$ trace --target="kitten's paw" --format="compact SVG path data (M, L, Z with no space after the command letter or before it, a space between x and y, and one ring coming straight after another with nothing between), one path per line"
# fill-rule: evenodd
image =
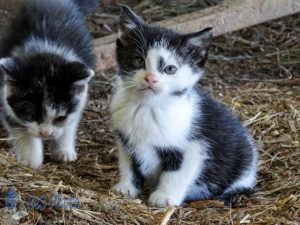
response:
M139 193L139 190L133 186L134 185L128 182L119 182L119 183L114 186L113 186L112 190L116 192L119 192L125 195L129 196L133 198L137 197Z
M33 169L37 169L38 168L42 165L43 161L43 156L38 154L34 155L34 156L25 151L19 150L20 151L15 151L17 161Z
M71 150L55 150L54 152L53 150L51 157L54 161L63 162L73 161L77 160L77 152L76 154L75 150L69 151Z
M149 204L153 206L157 206L161 207L168 206L177 206L181 205L182 201L182 200L175 196L170 193L164 191L158 190L157 190L150 195L149 200Z

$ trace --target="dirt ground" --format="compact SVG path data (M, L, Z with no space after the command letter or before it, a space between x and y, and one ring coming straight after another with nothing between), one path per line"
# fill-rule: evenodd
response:
M230 208L217 201L200 201L174 208L154 208L147 205L147 196L142 196L138 199L130 199L110 191L111 186L118 180L116 150L108 110L108 106L111 90L110 82L115 70L98 74L93 85L90 98L79 129L77 145L79 156L77 161L72 163L58 164L51 161L47 150L44 164L39 170L33 170L16 163L8 145L4 141L0 141L0 224L163 224L165 220L172 224L288 224L293 225L300 224L300 53L300 14L298 14L215 38L210 55L206 76L199 84L234 112L252 132L260 148L260 160L256 192L251 198L241 196L236 208ZM110 33L116 30L117 13L116 6L102 6L87 20L95 38ZM80 207L71 209L57 205L51 207L51 198L52 194L60 194L65 198L77 198L80 202ZM7 210L5 201L10 187L13 187L18 197L17 206L12 210ZM7 22L13 13L1 7L6 1L1 0L0 5L0 37ZM144 5L140 11L147 18L151 18L149 8ZM159 19L174 15L162 12L170 7L161 7ZM31 210L32 202L46 207ZM186 5L186 11L192 10L194 6ZM105 17L111 20L100 20ZM172 215L169 221L167 215ZM1 137L5 137L3 131Z

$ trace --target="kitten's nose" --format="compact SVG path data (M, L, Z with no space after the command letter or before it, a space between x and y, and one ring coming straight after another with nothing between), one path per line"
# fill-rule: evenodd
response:
M150 86L157 82L157 81L154 77L150 75L146 75L144 78L144 79Z
M49 138L51 135L51 133L47 131L40 131L39 133L41 137L45 138Z

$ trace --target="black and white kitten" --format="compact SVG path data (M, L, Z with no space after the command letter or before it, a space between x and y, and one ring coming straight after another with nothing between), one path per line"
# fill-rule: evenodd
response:
M94 76L94 55L92 49L92 39L84 23L85 16L97 6L97 1L83 0L27 0L20 10L10 26L7 34L2 43L0 51L0 63L2 70L0 74L1 116L2 121L9 134L18 161L25 162L29 167L36 168L43 163L43 140L50 140L53 158L60 161L71 161L76 160L75 142L77 127L87 99L89 80Z
M117 43L117 58L120 70L116 90L111 103L111 111L114 129L119 136L118 149L120 181L113 189L133 197L139 194L145 180L153 189L149 199L150 204L159 206L172 205L179 205L186 201L206 199L220 199L228 203L233 200L234 196L251 191L255 185L258 156L257 149L251 137L247 131L235 117L220 104L214 100L198 87L197 83L201 77L203 72L202 68L207 60L208 51L212 38L212 28L207 28L198 32L185 35L163 28L148 25L127 7L123 6L120 18L119 33Z

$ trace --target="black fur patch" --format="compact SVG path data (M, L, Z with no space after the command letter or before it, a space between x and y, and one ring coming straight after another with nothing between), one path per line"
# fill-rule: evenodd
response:
M162 162L162 171L174 171L179 170L182 164L183 159L183 155L179 148L173 147L165 148L155 147L156 150Z
M129 138L122 133L121 131L117 130L115 132L118 137L123 145L125 145L123 146L127 148L126 149L130 150L128 153L131 152L131 147L132 148L130 144L129 143Z
M251 197L254 191L252 188L240 188L235 190L234 190L222 195L217 197L216 199L219 200L224 201L224 205L234 207L236 204L238 199L241 195L245 195L247 197Z
M140 162L138 161L134 154L132 156L131 154L132 166L131 165L133 172L133 177L132 181L135 187L139 189L142 188L144 182L144 178L143 176L140 168L141 166Z
M160 56L157 64L157 70L162 73L164 72L164 67L165 69L166 64L163 58L161 57Z
M187 89L184 89L180 91L175 91L170 94L173 96L179 96L177 97L184 95L186 92L187 94Z
M209 191L215 195L221 195L225 189L241 176L244 171L251 165L254 159L253 154L254 154L253 147L248 140L248 132L234 116L222 105L218 103L209 96L198 89L199 98L202 98L202 102L199 106L199 117L195 119L193 126L194 128L190 134L190 140L205 140L208 144L209 148L208 153L210 158L206 160L205 166L198 180L199 184L203 183L207 185Z

